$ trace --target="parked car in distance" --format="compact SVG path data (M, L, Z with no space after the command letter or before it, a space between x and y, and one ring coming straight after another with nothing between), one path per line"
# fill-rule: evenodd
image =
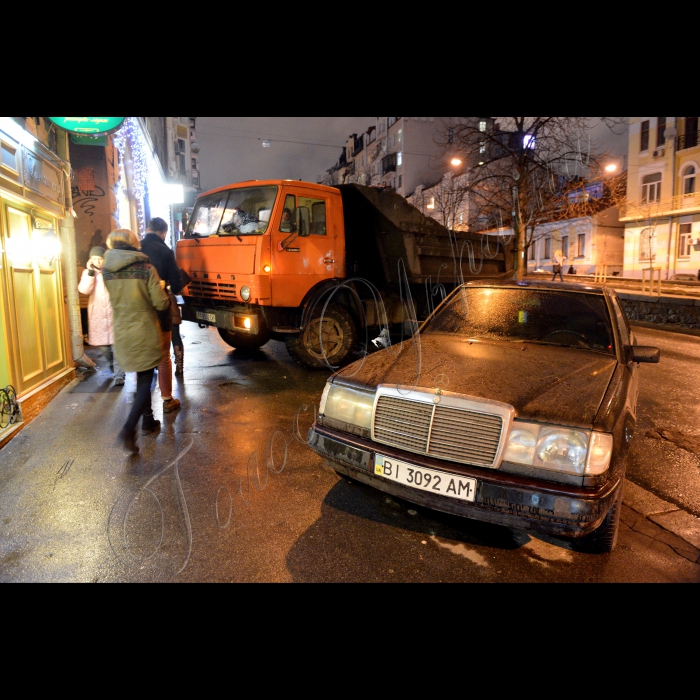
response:
M410 341L387 348L345 367L329 379L321 401L318 418L309 432L309 444L337 473L414 504L466 518L570 539L572 548L589 553L611 553L617 541L628 452L635 432L640 363L659 363L660 350L637 345L616 292L610 288L534 281L469 282L450 294Z
M671 281L678 282L697 282L699 278L694 275L690 274L676 274L671 277Z

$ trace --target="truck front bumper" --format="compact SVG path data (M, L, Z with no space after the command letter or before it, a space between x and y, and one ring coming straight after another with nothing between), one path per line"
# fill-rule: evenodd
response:
M444 462L378 445L367 440L316 425L309 431L308 444L318 454L324 458L329 467L339 473L390 495L429 509L471 519L522 530L530 530L554 536L579 537L589 534L600 526L614 504L623 484L619 479L595 491L554 484L547 484L497 471L473 469L464 469L452 475L477 479L476 502L470 503L423 491L388 480L374 474L376 454L427 469L449 473Z
M243 334L256 335L260 333L264 321L256 310L243 307L239 309L220 309L212 307L195 305L186 302L183 309L183 320L195 323L204 326L208 326Z

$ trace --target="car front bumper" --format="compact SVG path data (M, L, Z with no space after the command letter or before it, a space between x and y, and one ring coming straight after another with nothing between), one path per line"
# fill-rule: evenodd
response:
M309 431L308 444L314 451L325 459L329 467L341 474L393 496L429 509L484 522L562 537L581 537L591 533L599 527L614 504L623 483L620 478L595 490L548 484L498 471L464 468L454 471L443 462L379 445L370 441L316 425ZM381 456L428 469L451 473L458 476L476 479L478 485L475 503L456 500L445 496L418 490L374 475L375 457L379 448Z

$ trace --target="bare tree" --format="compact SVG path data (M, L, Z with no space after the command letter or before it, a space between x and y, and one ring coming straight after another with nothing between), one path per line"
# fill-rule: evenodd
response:
M443 145L446 154L460 157L468 169L468 189L472 225L477 230L491 227L512 228L516 242L515 277L521 279L527 275L527 253L534 240L538 226L552 221L552 217L570 214L574 203L582 210L586 201L575 202L574 191L586 190L586 186L601 177L605 163L611 156L594 138L593 131L602 124L612 129L625 125L627 117L488 117L479 119L465 117L462 124L451 124L446 130Z
M453 230L468 230L470 220L469 211L469 184L465 174L447 173L440 182L428 188L422 190L418 196L414 196L413 204L419 208L423 214L436 220L446 228Z

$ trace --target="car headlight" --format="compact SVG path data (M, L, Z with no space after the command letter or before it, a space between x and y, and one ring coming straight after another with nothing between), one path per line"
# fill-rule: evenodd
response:
M249 287L245 286L243 286L240 291L242 300L246 302L250 300L251 295L251 291Z
M328 383L322 398L320 408L320 414L327 418L369 430L372 424L372 417L375 399L375 394L361 391L347 387Z
M542 469L582 476L593 476L603 474L609 469L612 458L613 436L608 434L516 421L510 433L504 461L531 466Z

